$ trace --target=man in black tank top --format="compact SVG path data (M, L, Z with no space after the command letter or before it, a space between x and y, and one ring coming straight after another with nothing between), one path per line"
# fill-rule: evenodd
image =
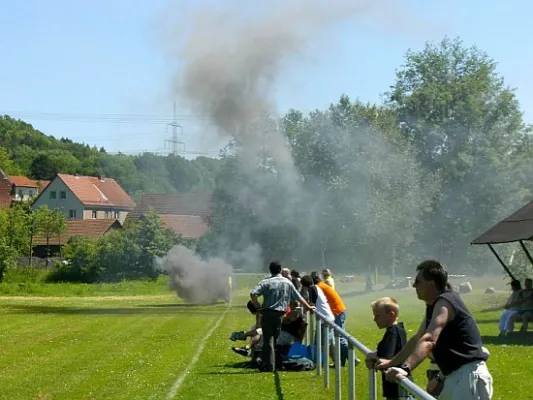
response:
M386 370L386 379L392 382L406 376L431 354L445 378L444 386L438 400L490 400L492 396L492 378L485 362L489 355L484 351L481 336L476 321L459 295L455 292L447 289L448 275L446 269L439 261L427 260L418 265L416 278L413 286L416 290L418 298L426 303L426 314L416 335L409 340L400 353L391 360L379 359L375 365L376 369Z

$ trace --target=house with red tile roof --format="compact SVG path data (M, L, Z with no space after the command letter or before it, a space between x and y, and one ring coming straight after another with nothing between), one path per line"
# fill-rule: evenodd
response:
M39 195L32 204L32 208L36 209L44 205L51 209L59 209L63 211L66 219L80 219L84 220L91 219L109 219L118 220L123 224L129 212L133 211L135 207L134 201L114 179L101 176L95 177L62 174L58 174Z
M203 236L209 229L206 219L211 215L211 210L212 192L195 190L187 193L179 194L142 194L139 202L134 211L129 214L125 222L126 223L136 222L143 215L147 213L151 206L161 218L165 226L186 239L197 239Z
M53 235L49 238L48 243L51 256L59 254L60 247L67 243L70 238L75 237L82 237L92 239L97 239L114 231L123 227L119 221L112 219L74 219L66 221L66 231L60 235ZM33 244L34 248L33 255L37 257L46 257L47 251L46 253L47 240L45 236L33 236Z
M8 176L9 179L12 185L11 194L13 201L27 201L31 200L46 188L50 181L44 180L33 180L28 178L24 176Z

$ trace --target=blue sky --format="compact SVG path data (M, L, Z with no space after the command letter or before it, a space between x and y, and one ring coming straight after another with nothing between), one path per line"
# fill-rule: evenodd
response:
M10 113L29 122L44 133L106 147L109 152L164 151L164 139L170 137L170 128L164 123L172 117L173 98L169 93L170 77L179 66L171 65L165 57L164 48L173 42L171 37L163 44L160 29L163 14L168 20L179 20L185 13L204 1L181 0L169 8L167 0L94 0L90 2L59 0L3 1L0 17L0 43L2 50L0 61L0 114ZM509 85L516 88L527 122L533 122L533 81L528 70L533 61L533 48L526 43L533 35L533 25L530 20L533 10L533 3L520 0L502 2L476 0L439 2L418 0L398 0L412 17L424 22L416 31L405 34L391 29L386 31L375 28L370 24L343 24L329 30L310 48L306 58L291 60L281 76L274 95L279 113L293 107L304 111L325 107L344 93L364 101L376 102L393 82L395 69L401 66L405 52L410 48L419 50L427 40L440 40L444 35L461 37L467 45L477 45L498 62L498 69ZM220 143L203 139L200 133L205 127L185 109L178 108L188 157L194 152L210 154L217 151ZM178 28L175 32L177 44L181 32ZM220 5L225 1L209 1Z

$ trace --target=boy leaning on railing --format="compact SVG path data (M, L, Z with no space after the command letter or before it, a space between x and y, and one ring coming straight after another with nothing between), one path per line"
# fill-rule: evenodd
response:
M373 369L375 363L379 358L388 359L393 359L396 354L400 352L402 348L407 342L407 337L403 322L398 322L399 310L399 306L396 300L390 297L383 297L373 302L371 305L376 325L381 329L385 329L385 333L382 339L377 346L377 351L368 355L366 359L366 364L369 369ZM388 382L385 378L384 372L382 372L382 385L383 397L388 400L405 399L415 399L397 383ZM409 374L408 379L413 380Z

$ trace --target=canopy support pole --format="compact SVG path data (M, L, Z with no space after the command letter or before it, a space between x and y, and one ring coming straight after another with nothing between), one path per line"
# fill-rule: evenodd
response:
M501 258L490 243L487 244L494 255L498 260L504 269L511 278L512 280L516 280L516 279L510 271L509 269Z
M533 259L531 255L527 249L524 243L523 244L523 240L520 240L519 242L522 248L530 262L533 266Z

